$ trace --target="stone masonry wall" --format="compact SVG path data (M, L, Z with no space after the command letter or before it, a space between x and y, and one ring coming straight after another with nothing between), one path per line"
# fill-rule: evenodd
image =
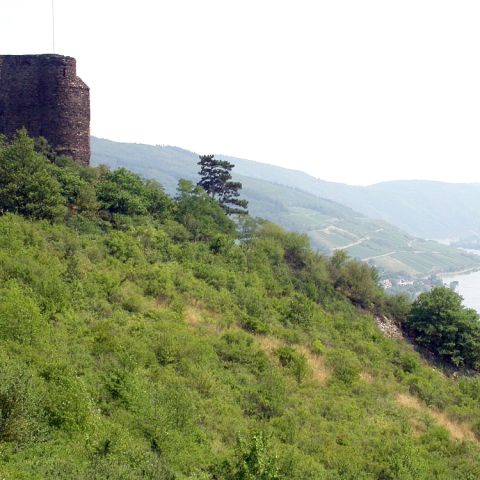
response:
M76 74L76 60L71 57L50 54L46 55L0 55L0 132L10 137L19 129L25 127L32 137L43 136L59 154L70 156L81 164L88 165L90 161L90 109L89 88Z

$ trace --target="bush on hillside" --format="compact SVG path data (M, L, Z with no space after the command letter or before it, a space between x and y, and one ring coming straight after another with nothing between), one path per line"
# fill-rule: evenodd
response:
M65 212L64 199L61 194L61 184L56 180L54 172L55 167L43 156L35 152L34 141L28 137L26 130L20 130L10 144L0 140L0 212L9 212L18 213L36 219L54 219L59 217Z
M351 259L345 251L341 250L337 250L328 262L328 270L335 289L349 298L352 302L365 308L371 309L380 304L385 295L379 284L378 272L375 268L357 260Z
M417 343L421 346L426 348L435 354L441 359L457 367L463 367L471 369L480 369L480 328L479 317L475 310L467 308L462 305L462 297L447 287L435 287L429 292L420 294L413 304L406 325Z
M236 461L229 469L230 471L224 476L225 480L276 480L280 479L279 470L277 466L277 459L271 452L266 436L262 433L255 433L249 441L239 440L237 457Z
M305 378L309 370L307 362L304 356L291 347L285 346L286 347L281 347L276 351L280 364L290 370L299 384Z
M180 180L177 189L177 206L175 216L176 220L185 226L190 233L193 240L210 240L216 238L218 234L225 233L232 235L235 233L235 225L233 221L229 219L217 201L213 199L200 187L187 180Z

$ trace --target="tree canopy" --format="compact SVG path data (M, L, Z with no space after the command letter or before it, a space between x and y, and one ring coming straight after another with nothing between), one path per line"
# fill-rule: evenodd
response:
M248 213L247 207L249 203L245 200L239 198L242 187L242 183L232 181L232 177L231 172L234 166L233 164L227 161L215 159L213 155L204 155L199 157L200 170L199 174L201 178L198 183L212 198L217 200L228 215L234 214L243 215Z
M13 212L39 219L53 219L65 212L64 202L61 192L61 185L55 177L56 169L51 163L45 161L44 157L36 152L34 148L34 141L28 137L26 130L20 130L9 145L0 139L0 209L4 212Z
M417 343L438 355L441 359L459 367L479 369L480 365L480 329L479 316L475 310L467 308L462 305L462 297L447 287L443 286L435 288L428 292L420 294L413 303L407 324Z

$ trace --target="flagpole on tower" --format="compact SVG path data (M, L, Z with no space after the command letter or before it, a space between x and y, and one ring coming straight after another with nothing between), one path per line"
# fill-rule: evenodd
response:
M51 1L52 7L52 37L53 53L55 53L55 23L54 4L54 0Z

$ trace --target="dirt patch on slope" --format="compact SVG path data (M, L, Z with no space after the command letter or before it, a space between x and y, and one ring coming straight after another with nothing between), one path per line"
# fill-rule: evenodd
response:
M315 380L320 383L323 383L330 377L331 373L330 369L326 366L324 358L313 353L305 346L292 346L295 350L304 356ZM269 356L270 360L275 358L275 351L286 345L284 341L272 336L256 336L259 347Z
M432 417L437 423L446 429L455 440L464 441L478 441L471 429L467 424L451 420L445 413L427 406L415 397L409 394L402 393L397 395L396 402L400 406L414 410L421 413L425 413Z
M239 326L233 323L227 323L221 314L205 307L197 302L196 304L192 304L186 307L183 313L183 317L186 324L190 327L199 330L207 331L214 334L220 335L227 331L236 331L241 330Z
M366 371L362 371L359 376L361 380L368 384L373 384L375 380L375 379L370 373Z
M276 350L281 347L285 346L285 342L282 341L275 337L271 336L256 336L256 340L260 349L266 353L269 358L273 358Z
M324 357L318 355L313 353L304 346L302 346L297 348L298 351L304 355L311 370L314 378L316 380L320 383L324 383L331 375L331 371L326 365Z
M194 328L202 328L219 334L227 330L241 330L237 325L223 326L217 321L212 321L212 317L213 313L197 305L189 305L184 312L184 319L187 324ZM312 373L312 377L319 383L324 383L331 375L331 370L326 364L324 357L314 353L305 346L294 345L293 348L304 356ZM260 349L267 354L270 359L277 361L276 350L287 345L284 341L276 337L269 335L256 335L255 339Z
M184 318L187 324L195 327L202 323L203 323L203 317L201 309L197 307L191 306L187 306L184 313Z

